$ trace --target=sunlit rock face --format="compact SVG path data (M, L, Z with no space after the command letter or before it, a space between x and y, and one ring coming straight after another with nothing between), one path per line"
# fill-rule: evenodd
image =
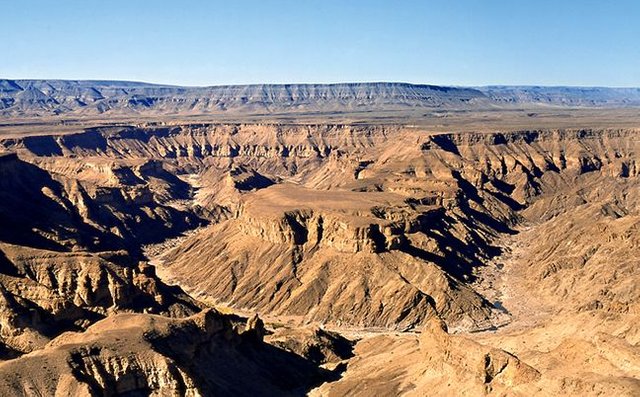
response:
M134 393L167 390L180 394L255 393L294 394L302 390L327 395L357 394L358 383L387 395L438 390L450 395L452 390L442 379L455 379L465 394L515 392L530 396L547 389L554 394L605 394L612 389L631 396L638 390L633 375L640 332L637 323L639 290L635 281L638 252L638 129L547 129L506 132L433 133L415 127L348 125L187 124L170 126L90 128L78 133L0 139L0 356L0 384L14 395L29 395L31 387L43 396L59 389L77 393ZM20 375L44 359L51 371L28 380ZM256 382L239 382L233 372L246 371ZM159 274L193 294L199 301L159 278ZM251 318L204 309L210 305ZM407 358L389 365L391 355ZM354 344L339 333L363 340ZM593 373L584 357L599 370Z

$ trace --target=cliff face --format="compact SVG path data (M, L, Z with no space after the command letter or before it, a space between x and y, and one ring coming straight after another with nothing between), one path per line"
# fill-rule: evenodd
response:
M434 134L401 127L234 125L192 125L144 129L131 127L93 129L73 135L6 140L2 144L61 179L72 173L81 193L69 194L69 208L79 208L84 221L104 230L105 218L93 215L107 207L124 226L112 225L106 235L152 241L143 234L149 218L161 220L167 237L193 225L172 226L182 215L207 217L214 224L190 238L162 259L172 277L191 289L233 307L291 316L302 320L354 325L408 328L418 326L435 314L461 329L490 327L506 320L504 315L470 287L475 269L502 252L495 242L516 232L512 228L539 206L540 198L551 197L595 178L633 183L637 175L635 130L540 130L516 132ZM134 210L139 228L126 222Z
M104 252L100 254L49 251L0 243L0 262L2 269L0 276L1 301L0 306L0 337L7 348L6 356L29 352L43 347L48 340L66 330L81 330L100 319L117 312L149 312L181 317L200 311L200 305L178 289L171 289L157 279L153 268L142 262L137 264L124 252Z
M162 163L150 161L138 161L130 162L117 159L56 157L37 157L27 156L28 162L13 154L0 159L0 173L2 177L0 194L3 204L0 210L0 221L4 226L0 232L1 240L15 244L57 250L109 250L126 249L135 255L139 255L140 245L160 241L165 238L203 223L205 217L195 208L175 205L189 198L189 186L162 168Z
M435 134L407 127L327 125L235 125L95 128L78 134L2 139L0 162L0 333L4 347L0 367L1 387L28 396L30 386L47 395L58 389L81 393L117 393L166 390L184 394L300 393L338 376L316 366L319 362L350 360L343 377L314 391L323 395L357 394L359 384L379 394L423 394L428 390L469 393L574 394L637 394L638 292L634 274L638 264L638 129L532 130L513 132ZM181 236L179 242L146 251L163 276L224 310L258 311L277 331L269 340L279 348L263 344L261 322L206 311L180 290L163 284L144 259L143 245ZM29 380L18 377L44 359L52 373ZM365 337L350 353L349 344L323 327ZM422 330L422 338L410 333L370 337L369 332ZM256 384L238 381L238 373L253 378ZM459 391L441 381L455 378ZM388 364L392 357L404 357L396 364ZM180 233L202 226L185 237Z
M293 354L262 342L261 328L236 328L231 317L209 310L187 318L175 319L155 315L123 314L112 316L95 324L83 333L66 333L55 339L40 351L0 364L0 390L15 396L44 395L118 395L127 394L182 395L191 396L229 394L236 395L298 395L301 391L333 378L333 374L312 364Z
M236 307L256 309L281 315L301 316L305 320L388 327L394 324L402 328L420 324L432 314L437 313L458 328L482 328L505 321L487 302L465 285L474 278L474 269L501 252L493 243L503 236L515 234L513 228L527 212L522 212L542 197L555 197L556 193L595 177L621 181L635 178L635 131L617 130L531 131L516 133L430 135L397 130L364 147L358 145L332 146L332 153L325 157L318 156L316 168L292 179L308 187L279 185L243 194L236 218L211 227L190 239L165 258L171 274L194 290ZM233 162L245 161L248 156L238 155Z

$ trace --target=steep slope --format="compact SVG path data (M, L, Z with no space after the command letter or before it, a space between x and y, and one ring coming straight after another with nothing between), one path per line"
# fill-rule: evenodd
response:
M288 316L303 322L316 321L350 325L409 328L418 326L434 314L446 319L452 329L480 329L502 324L506 316L468 286L475 269L502 252L494 243L504 236L515 234L513 227L538 196L563 190L576 181L599 175L613 179L635 174L635 130L551 130L504 133L431 134L403 127L194 125L168 128L103 128L47 140L43 136L4 141L5 148L31 154L52 153L32 161L52 165L73 156L133 162L151 158L160 162L159 168L194 176L188 182L200 189L193 197L205 213L217 213L212 226L191 237L163 259L171 276L192 290L234 307Z
M600 311L610 313L640 314L638 303L640 291L634 279L640 262L640 226L638 172L632 167L630 171L625 167L618 172L625 177L612 179L605 176L585 175L577 180L561 197L544 197L523 213L535 225L536 237L529 232L524 232L521 238L529 247L526 260L521 265L526 275L526 286L534 294L539 291L544 293L540 299L544 299L547 305L554 305L559 312L583 312ZM563 235L563 241L554 240L553 235ZM564 303L557 308L557 302Z
M47 158L27 157L39 165L22 160L14 152L0 156L0 320L0 338L2 342L2 358L9 358L42 348L50 339L67 330L81 330L111 314L122 312L146 312L177 316L185 316L200 311L202 306L177 288L168 287L157 278L153 268L142 262L140 245L146 241L161 241L164 237L198 224L199 219L193 211L182 211L166 205L167 197L179 197L186 194L183 186L157 164L147 162L131 163L99 159Z
M455 322L464 322L474 327L491 326L484 323L493 316L490 305L456 278L454 263L449 264L435 253L440 252L436 240L427 241L430 228L443 227L444 214L438 206L407 204L402 195L387 193L312 190L293 185L281 184L248 194L236 218L210 227L190 238L163 259L172 277L210 299L238 308L256 310L278 316L293 316L306 322L317 321L349 326L372 326L407 329L419 325L424 319L437 313ZM430 245L432 252L428 253L417 244ZM454 244L456 238L449 234L452 240L441 244Z
M0 228L3 300L0 311L3 358L22 357L0 364L0 377L8 389L21 394L31 386L47 395L57 387L101 392L155 390L163 386L172 390L208 393L303 393L316 386L318 395L367 394L408 394L637 395L640 333L637 302L638 144L638 129L571 129L481 133L438 133L400 126L195 124L178 126L92 128L77 134L3 139L0 147L9 154L0 157L1 221L13 228ZM177 320L202 308L178 290L162 285L148 265L140 262L142 244L163 242L153 259L161 274L223 310L259 311L276 332L267 340L285 350L271 348L224 325L211 350L180 342L182 336L208 346L211 334L201 317ZM45 356L53 375L30 382L17 376ZM205 226L179 239L174 249L169 239L197 226ZM340 380L316 365L346 370ZM112 317L116 312L158 312L162 317L145 314ZM256 386L237 380L245 367ZM361 339L354 348L334 332ZM215 375L203 380L202 368L214 368ZM304 371L278 372L291 363ZM245 321L223 316L238 329ZM168 334L168 347L154 337ZM282 375L294 380L285 384L274 380ZM105 250L127 249L130 255ZM260 329L254 317L249 328ZM69 329L79 333L58 335Z
M625 178L635 161L634 132L613 130L537 131L508 134L395 135L393 140L384 140L367 149L333 149L343 153L338 157L329 156L309 174L298 176L297 180L307 186L278 185L243 194L234 219L214 225L190 238L164 258L169 275L192 290L218 302L236 307L296 318L301 321L316 321L348 325L410 328L421 324L429 317L436 314L448 321L452 329L479 329L503 323L505 316L467 286L474 276L474 270L502 251L493 244L502 236L516 234L512 228L527 212L521 212L545 194L552 196L576 183L597 177L612 181ZM360 170L347 167L349 157L357 154L373 158Z
M4 153L0 158L1 188L0 239L0 360L0 391L10 395L111 395L148 393L202 395L229 393L237 395L273 394L295 395L336 375L301 356L263 343L262 321L256 317L249 320L207 311L189 319L177 320L200 312L205 306L185 294L180 288L167 286L158 279L152 266L138 261L142 244L159 241L206 221L197 214L212 213L192 204L192 187L164 168L173 164L143 159L124 159L118 156L77 157L61 151L55 141L44 138L39 144L18 151L22 154ZM100 151L100 140L90 134L87 142L74 142ZM238 171L239 189L257 178L251 175L244 179ZM212 369L218 372L214 378L208 371ZM241 381L245 377L252 377L252 382ZM104 251L121 247L121 251Z
M204 223L197 209L172 206L171 201L178 199L187 199L189 194L188 185L163 169L161 164L147 161L133 162L97 159L53 158L36 158L28 156L34 164L21 159L15 154L0 155L0 198L4 204L0 207L0 240L15 244L57 250L81 249L102 250L127 249L136 256L140 251L140 244L156 242Z
M354 350L355 358L350 360L346 371L337 382L326 383L311 392L310 396L367 396L372 395L401 396L553 396L557 395L590 396L614 395L619 396L636 396L640 390L640 381L637 368L638 346L626 345L616 338L601 334L593 345L577 337L566 341L558 348L538 353L533 358L529 355L515 355L485 343L479 343L466 336L448 334L445 324L434 320L425 327L421 335L380 335L364 339L356 345ZM526 342L528 335L521 335L518 341L522 344Z
M233 318L213 311L205 311L189 318L175 319L152 315L133 314L112 316L95 324L84 333L65 333L48 344L43 350L0 364L0 391L16 396L45 395L184 395L188 396L207 395L301 395L305 390L334 376L330 371L319 368L301 357L261 342L263 330L259 325L244 329L234 326Z
M122 312L149 312L181 317L200 311L202 306L179 289L167 286L156 277L154 269L143 262L137 263L124 252L81 253L55 252L0 243L0 339L5 349L3 357L9 357L42 348L49 339L67 330L81 330L93 323L111 314Z

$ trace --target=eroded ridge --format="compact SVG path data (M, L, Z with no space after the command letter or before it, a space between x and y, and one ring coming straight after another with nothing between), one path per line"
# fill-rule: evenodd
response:
M0 141L0 288L0 335L3 345L0 378L13 393L26 395L31 388L45 395L58 388L88 392L129 392L167 388L186 394L267 390L280 394L308 392L331 396L375 390L379 394L423 394L437 389L450 396L454 386L441 380L456 378L460 393L569 394L638 394L638 290L635 275L638 263L638 129L578 129L480 133L436 133L402 126L187 124L174 126L90 128L81 133L4 139ZM241 388L221 363L228 359L258 377L254 389ZM17 376L44 356L53 375L28 381ZM290 373L275 373L274 365L293 365ZM200 372L204 367L218 370L212 379ZM273 383L278 376L292 377L290 384ZM160 267L161 281L148 260ZM166 285L167 279L189 291Z

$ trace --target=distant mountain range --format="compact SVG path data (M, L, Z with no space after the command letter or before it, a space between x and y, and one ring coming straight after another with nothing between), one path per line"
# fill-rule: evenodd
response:
M203 87L185 87L134 82L112 81L30 80L16 80L0 79L0 117L11 118L63 115L73 116L116 115L190 115L230 113L237 114L265 114L375 111L417 109L492 109L547 106L568 107L640 107L640 88L510 86L456 87L399 83L284 84L238 85Z

